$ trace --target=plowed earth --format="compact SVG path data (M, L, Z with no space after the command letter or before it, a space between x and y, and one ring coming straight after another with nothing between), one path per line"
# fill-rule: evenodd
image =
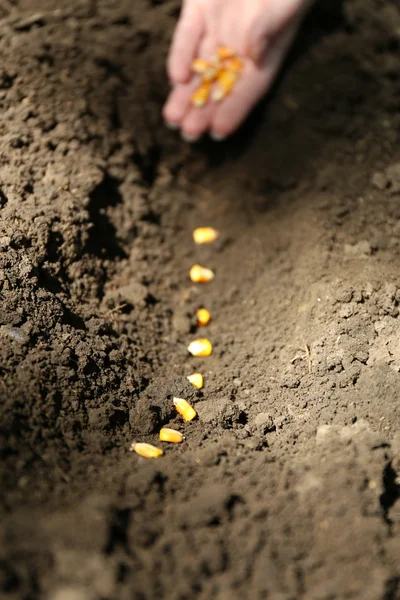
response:
M307 21L275 90L236 136L222 144L203 143L190 148L164 127L159 113L168 89L164 65L169 42L179 11L179 2L115 0L3 0L0 6L0 447L1 459L0 596L8 600L204 599L332 600L336 599L393 600L400 598L400 318L400 9L397 1L354 0L332 9L323 4ZM148 462L127 451L132 440L156 442L160 426L168 423L185 432L185 443L167 448L163 458ZM197 334L192 313L203 304L214 314L207 333L215 346L210 359L190 359L185 347ZM194 247L190 232L198 225L212 225L222 232L217 244L205 249ZM195 406L200 418L184 426L172 409L172 395L186 396ZM194 261L215 268L216 278L208 287L192 286L187 273ZM184 377L195 369L204 372L206 386L198 393Z

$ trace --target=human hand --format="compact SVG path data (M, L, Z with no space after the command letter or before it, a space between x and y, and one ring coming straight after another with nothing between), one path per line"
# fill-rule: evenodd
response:
M270 87L281 65L306 11L311 4L312 0L184 0L181 15L174 34L167 65L168 74L172 84L172 90L163 109L163 116L168 126L181 129L182 137L188 141L195 141L208 130L215 140L223 139L235 131ZM202 107L192 107L190 99L197 82L192 79L191 63L195 56L209 60L219 46L230 46L246 61L243 71L232 93L220 103L208 103Z

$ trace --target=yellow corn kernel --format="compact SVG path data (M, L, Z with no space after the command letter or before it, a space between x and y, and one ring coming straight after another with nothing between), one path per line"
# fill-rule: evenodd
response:
M220 68L215 65L210 65L203 74L202 77L202 81L205 82L213 82L216 78L218 74L219 69Z
M201 308L196 311L197 323L197 327L202 327L207 326L211 319L211 314L208 310L204 308Z
M192 61L191 67L193 72L200 75L204 74L209 67L210 66L209 62L203 59L197 58Z
M203 377L201 373L194 373L188 376L187 377L187 378L192 385L198 389L202 389L204 384L204 382Z
M131 448L130 446L130 451L134 451L138 454L146 458L157 458L163 455L163 450L151 444L145 443L132 443Z
M189 353L197 357L206 357L212 355L212 344L208 339L204 338L200 338L191 342L188 347Z
M219 74L217 78L217 86L213 92L212 98L215 102L219 102L229 94L232 90L238 78L238 74L232 71L224 69Z
M211 66L218 70L220 69L222 65L221 60L217 53L213 55L212 56L209 62L210 66Z
M209 82L213 81L216 77L221 65L219 58L215 56L209 61L198 58L194 59L191 66L193 72L201 76L203 82Z
M197 414L195 410L185 399L174 397L173 400L174 405L178 413L182 416L185 421L190 421L195 418Z
M205 105L209 98L211 89L211 81L205 81L196 89L192 95L191 100L192 105L198 107Z
M175 443L179 443L183 442L184 438L184 437L180 432L170 428L165 428L165 427L160 430L159 435L161 441Z
M217 49L217 55L220 60L226 60L232 58L236 55L236 52L231 48L226 46L222 46Z
M211 227L198 227L193 232L193 239L196 244L200 245L214 242L219 236L219 231Z
M196 264L191 267L190 272L190 279L195 283L207 283L211 281L214 277L214 272L210 269Z
M236 73L240 73L242 70L244 65L242 60L241 59L237 57L233 57L226 63L225 68Z

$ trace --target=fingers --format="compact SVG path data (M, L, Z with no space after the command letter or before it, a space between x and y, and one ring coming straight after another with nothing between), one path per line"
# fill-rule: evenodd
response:
M191 141L195 140L208 131L215 108L212 102L208 102L202 107L193 107L190 103L181 125L182 133L183 137ZM202 40L199 50L199 57L203 58L207 60L215 53L216 47L216 43L215 38L210 34ZM195 87L199 86L199 81L196 77Z
M196 86L195 81L188 84L178 85L173 88L163 108L163 117L167 124L173 126L180 127L186 113L190 104L191 96Z
M198 82L193 82L190 84L185 84L177 86L173 89L163 109L163 116L167 126L173 129L181 129L181 134L184 139L189 142L194 142L209 129L212 115L214 108L213 104L209 103L200 108L191 106L191 96Z
M209 129L211 118L214 108L212 104L208 103L202 107L191 107L191 97L194 90L199 82L193 82L190 84L185 84L177 86L173 89L163 109L163 117L168 127L175 129L181 129L181 134L184 139L189 142L194 142Z
M172 91L163 110L163 116L168 125L181 129L182 137L187 141L192 142L196 140L209 129L212 115L216 107L211 102L207 102L203 107L193 107L191 104L191 96L199 84L200 79L196 76L192 81L175 87ZM202 40L198 49L198 55L199 57L208 59L215 51L216 46L215 41L210 35Z
M189 80L191 72L191 63L194 58L202 36L204 32L204 19L197 2L193 0L186 0L183 5L182 12L174 33L167 62L167 69L169 77L174 84L184 83Z
M232 134L245 119L264 94L272 78L272 73L255 71L251 74L242 78L236 86L233 93L222 101L217 107L213 116L211 124L211 136L217 140L223 139Z
M188 139L190 141L196 140L209 130L212 117L215 108L211 103L209 103L200 108L190 108L185 117L182 123L182 127L181 128L184 139Z

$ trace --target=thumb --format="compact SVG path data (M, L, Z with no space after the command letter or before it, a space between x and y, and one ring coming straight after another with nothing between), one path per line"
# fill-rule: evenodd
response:
M264 12L256 17L251 24L247 39L247 55L257 64L262 63L272 39L296 18L300 19L312 4L314 0L281 0L278 2L268 2Z

